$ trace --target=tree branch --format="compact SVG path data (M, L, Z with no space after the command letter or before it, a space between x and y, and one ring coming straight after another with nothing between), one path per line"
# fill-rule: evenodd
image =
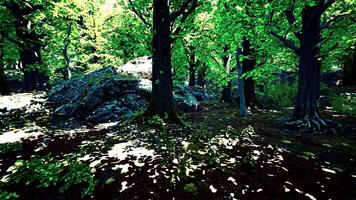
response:
M196 0L191 0L193 1L191 7L186 11L182 13L182 18L180 19L180 23L184 23L188 18L191 13L199 6L197 2L199 1ZM179 26L173 31L172 35L174 36L178 35L182 30L182 28L183 27ZM170 16L171 20L173 19ZM175 40L174 38L173 41ZM173 22L172 20L171 22Z
M336 2L336 0L329 0L325 3L324 4L322 7L322 12L321 10L322 13L327 10L330 6Z
M170 19L172 23L177 18L184 13L185 10L191 2L195 3L198 1L194 0L185 0L179 7L178 9L174 11L170 14Z
M294 51L299 55L300 51L300 49L294 44L295 43L283 37L272 31L270 33L278 39L286 46Z
M143 16L143 14L138 11L135 7L132 1L133 0L128 0L129 3L131 7L131 12L132 10L135 14L146 26L150 27L153 26L149 23L147 21Z
M296 19L294 15L292 10L286 10L282 13L284 13L288 21L291 26L295 23Z
M331 24L337 21L341 18L347 15L349 13L344 13L333 17L328 21L320 25L320 29L324 29L329 28Z

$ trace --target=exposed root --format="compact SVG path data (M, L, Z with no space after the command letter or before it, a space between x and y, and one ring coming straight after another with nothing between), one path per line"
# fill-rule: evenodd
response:
M343 129L343 126L339 123L329 120L325 120L321 118L318 114L316 114L312 116L312 117L308 115L302 119L290 121L286 123L287 127L290 128L298 129L302 132L321 133L326 133L328 132L337 135L337 129Z

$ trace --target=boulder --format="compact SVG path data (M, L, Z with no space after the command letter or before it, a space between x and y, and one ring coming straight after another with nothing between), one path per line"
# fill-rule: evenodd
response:
M193 95L189 86L181 85L175 86L174 97L177 108L184 112L193 112L202 110L202 107L200 103L194 95Z
M121 67L107 67L86 74L80 77L73 78L58 85L53 88L49 95L47 102L55 107L54 116L65 118L74 118L91 123L101 123L106 122L119 121L133 117L138 111L146 109L148 107L152 91L152 82L147 78L150 78L151 63L147 57L136 59ZM191 87L183 85L175 86L174 98L178 108L185 112L193 112L203 110L200 101L208 100L213 97L204 88L198 87Z
M146 79L151 80L152 76L152 60L150 57L146 56L142 57L140 57L133 60L122 66L118 68L119 73L124 74L128 74L137 77L141 79Z

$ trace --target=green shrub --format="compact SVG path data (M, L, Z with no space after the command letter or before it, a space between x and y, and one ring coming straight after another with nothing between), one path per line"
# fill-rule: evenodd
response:
M150 124L152 126L160 128L163 128L164 124L164 119L163 119L158 115L154 115L148 120L148 124Z
M266 102L264 104L268 105L271 101L277 106L281 108L285 107L292 106L294 105L295 97L297 93L297 82L291 83L293 84L285 83L278 82L273 84L268 85L264 92L262 94L261 92L257 94L262 101L262 102Z
M336 111L346 114L356 116L356 94L352 93L343 93L345 94L337 95L333 95L330 97L330 101L331 105Z
M25 161L23 160L18 160L15 164L15 168L14 173L10 175L9 180L5 185L10 185L14 184L23 183L27 185L34 185L38 188L46 188L55 186L59 187L59 191L62 193L68 190L73 186L78 185L82 185L85 187L83 193L82 191L82 196L90 196L93 192L96 186L97 182L92 175L89 166L82 164L74 157L67 157L63 160L60 161L56 160L51 156L38 156Z

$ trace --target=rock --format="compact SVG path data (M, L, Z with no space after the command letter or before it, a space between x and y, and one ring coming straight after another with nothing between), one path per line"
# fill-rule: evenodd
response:
M139 80L132 77L128 78L118 74L116 69L113 67L108 67L90 73L80 77L69 80L54 88L50 93L47 101L59 106L55 111L55 115L65 117L75 117L80 119L84 119L91 113L105 103L121 97L128 93L133 93L137 91Z
M205 101L209 100L213 98L213 94L212 96L205 88L198 86L194 86L196 87L189 87L189 90L192 95L199 101L202 102L200 101Z
M130 93L132 94L127 94L118 100L114 100L106 103L102 105L97 109L92 112L86 119L87 122L94 123L99 123L119 121L124 119L128 119L134 117L135 113L148 107L149 103L146 99L134 93Z
M152 60L150 57L144 56L145 57L140 57L129 62L118 69L118 72L122 74L128 74L132 75L141 79L146 79L151 80L152 76Z
M147 57L143 57L130 62L122 67L107 67L64 82L54 87L50 93L47 102L53 105L55 108L54 116L65 118L74 118L91 123L100 123L118 121L134 117L137 111L147 109L151 99L152 87L152 83L149 79L151 67L151 62ZM209 100L212 96L204 88L198 87L192 87L180 85L175 87L175 92L174 97L178 108L185 112L193 112L203 109L199 101L204 101Z
M174 97L176 104L177 108L184 112L193 112L202 110L202 107L197 99L191 92L191 90L189 86L179 85L175 87L175 90Z

